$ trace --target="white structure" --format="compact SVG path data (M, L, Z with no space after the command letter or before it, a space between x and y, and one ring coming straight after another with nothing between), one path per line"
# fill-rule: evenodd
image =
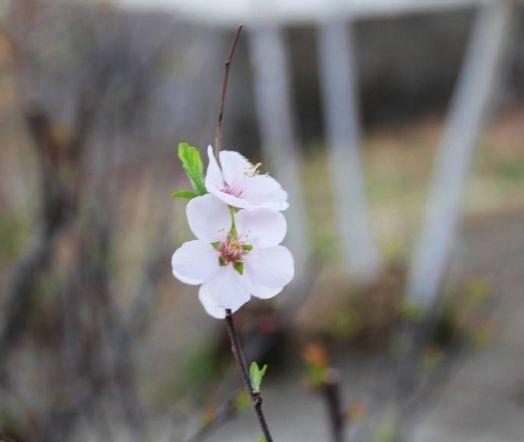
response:
M217 26L234 27L241 23L250 27L259 25L264 21L268 21L274 24L286 25L300 23L317 23L322 21L343 20L424 11L458 8L471 5L497 2L499 0L269 0L265 1L251 0L226 0L222 1L203 0L117 0L124 6L148 9L155 8L173 11L192 20L206 23Z
M290 74L288 65L289 59L286 48L286 43L280 28L270 25L257 28L249 33L249 46L255 78L255 99L257 116L264 153L269 162L270 169L288 191L291 204L288 210L288 223L293 227L288 231L287 242L294 255L298 269L302 269L308 254L307 246L306 217L303 205L304 201L299 176L300 157L298 152L292 118L292 109L290 93Z
M321 25L318 30L318 49L320 64L320 77L328 142L331 149L330 164L335 204L343 250L351 276L366 281L370 281L377 276L380 266L379 250L372 233L365 196L363 174L363 167L360 151L359 116L356 92L357 88L356 69L353 55L352 40L349 35L352 28L342 21L331 21Z
M486 5L478 14L470 39L470 43L450 110L444 135L437 156L434 173L432 179L427 211L420 238L413 255L408 278L407 296L410 301L429 307L436 299L447 265L451 247L457 230L462 193L469 171L474 149L489 103L490 93L494 88L501 63L500 59L506 44L514 9L510 1L501 1L496 4Z
M289 190L293 203L290 215L290 246L302 261L307 255L304 211L296 162L297 154L289 95L290 81L285 42L278 27L296 23L309 23L317 26L321 85L335 197L343 247L351 277L364 281L374 278L381 267L377 244L371 231L363 184L363 167L360 152L356 70L350 45L351 23L360 18L476 6L480 9L449 116L446 130L437 159L431 187L427 214L420 239L416 245L409 274L407 292L409 299L423 306L430 306L436 298L447 264L460 213L460 202L477 136L481 128L491 89L495 81L500 55L505 45L508 27L515 3L511 0L269 0L261 2L256 0L119 0L123 5L144 8L161 8L174 11L180 16L211 25L232 28L241 23L247 25L254 68L257 112L264 149L269 161L278 155L280 160L274 164L276 174Z

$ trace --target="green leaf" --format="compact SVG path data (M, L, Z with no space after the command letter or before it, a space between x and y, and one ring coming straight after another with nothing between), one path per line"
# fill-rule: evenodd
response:
M233 266L236 271L241 275L243 274L244 268L244 263L240 261L236 261L238 262L234 262Z
M263 436L261 436L258 440L258 442L267 442L267 439Z
M242 249L247 252L251 251L253 248L253 246L248 244L244 244L243 246L242 244Z
M267 368L267 363L261 369L256 362L252 362L249 369L250 375L251 387L255 393L259 393L262 380L266 372Z
M178 147L178 155L184 169L193 186L199 195L203 195L207 193L203 171L203 165L200 154L197 148L186 143L180 143Z
M170 194L172 198L191 199L195 197L199 195L193 191L184 189L182 190L175 191Z

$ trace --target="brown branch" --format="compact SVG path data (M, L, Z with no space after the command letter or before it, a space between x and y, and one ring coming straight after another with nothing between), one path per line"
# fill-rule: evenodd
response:
M262 408L263 399L259 392L255 392L252 387L249 376L245 360L234 323L231 311L230 309L226 309L226 321L228 334L231 344L231 349L234 356L246 389L247 389L251 397L252 403L262 431L267 442L273 442Z
M8 296L3 307L4 313L4 319L0 328L0 353L5 361L12 344L26 324L27 320L26 314L33 294L38 283L39 278L43 270L47 267L54 242L54 235L45 235L39 234L36 239L34 246L17 265L16 269L7 289Z
M224 66L225 70L222 84L220 102L220 107L217 124L215 136L215 155L218 156L218 153L222 147L222 140L223 118L224 108L230 69L230 66L234 56L239 38L241 32L243 28L243 24L240 24L237 29L233 37L227 60L225 61Z
M332 437L333 442L344 442L344 419L341 400L340 387L340 376L339 372L333 369L330 369L326 380L323 386L323 391L325 398L327 407L328 415L330 422Z
M321 264L315 256L310 256L306 261L306 265L303 278L293 284L293 288L289 291L285 302L280 305L273 318L275 322L274 330L270 333L260 333L258 324L252 324L253 328L247 335L249 337L245 343L244 352L250 360L254 360L261 359L268 355L273 348L278 345L279 339L286 328L286 324L292 323L297 313L302 305L313 293L313 288L317 285L317 281L322 271L313 272L312 269L318 269ZM201 440L204 436L216 430L234 416L234 413L228 413L229 403L228 396L224 396L220 402L221 403L220 410L216 419L214 419L212 424L204 424L187 440L192 442ZM222 388L228 390L227 385L227 381L222 382ZM230 379L232 377L227 375L226 379Z
M52 130L49 120L45 114L36 108L26 112L25 116L29 131L33 139L39 155L42 182L41 187L42 191L39 218L39 225L34 243L17 264L7 290L7 298L5 302L3 321L0 325L0 351L5 361L12 344L24 329L27 321L27 314L32 300L35 295L39 279L43 271L48 267L54 247L54 240L59 232L67 223L64 208L65 204L64 194L57 183L57 175L51 166L56 156L60 150L52 136Z

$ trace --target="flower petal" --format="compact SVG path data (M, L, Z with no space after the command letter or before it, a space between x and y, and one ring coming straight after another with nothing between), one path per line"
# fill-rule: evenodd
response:
M218 307L212 298L204 285L202 285L199 290L199 294L198 295L201 302L206 312L211 316L218 319L224 319L226 315L225 314L225 309Z
M224 192L218 189L212 188L208 188L208 191L215 196L228 205L233 207L240 208L246 208L251 207L251 204L246 200Z
M230 210L226 204L211 194L207 194L202 196L196 197L190 200L186 208L186 213L190 229L198 239L209 242L209 243L225 239L231 228L232 222Z
M294 263L292 255L286 247L282 246L277 246L261 249L255 249L245 255L244 261L245 261L244 271L247 277L255 284L272 288L281 288L290 282L294 275Z
M246 178L242 184L243 196L252 206L265 207L274 210L285 210L290 206L287 202L287 194L275 179L267 175L256 175L251 177Z
M202 285L199 290L199 298L206 312L211 316L218 319L224 319L226 315L225 309L217 306L214 300L207 289L206 285ZM236 309L231 309L233 314L238 308Z
M286 220L282 214L265 208L258 208L256 209L248 209L240 210L236 215L235 225L240 238L248 244L263 248L276 246L281 243L285 236L287 229Z
M246 287L252 295L260 299L269 299L277 295L282 291L283 287L273 288L267 287L253 283L249 278L250 277L245 276L244 281Z
M232 265L225 265L227 266L222 266L214 278L203 285L204 290L210 297L217 307L220 307L226 309L236 310L249 300L250 296L249 292L242 282L242 276L233 269Z
M192 240L184 243L181 247L176 250L172 256L171 262L173 275L182 282L191 285L197 285L212 279L217 273L220 267L217 253L209 243L198 240Z
M250 162L246 158L236 151L221 151L219 154L220 164L225 182L230 186L238 185L240 183L247 177L247 174L252 166Z
M214 155L213 151L213 147L209 145L207 150L208 156L208 166L205 179L205 184L208 191L211 192L211 189L220 189L224 186L224 182L222 172Z

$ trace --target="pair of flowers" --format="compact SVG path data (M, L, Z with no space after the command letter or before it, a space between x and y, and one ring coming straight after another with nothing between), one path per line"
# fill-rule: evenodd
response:
M189 227L197 239L186 242L174 253L171 260L173 275L185 284L200 285L199 298L207 313L216 318L224 318L226 309L236 311L253 296L263 299L275 297L294 276L294 264L292 256L288 249L281 245L287 230L287 224L281 212L288 208L287 195L278 182L269 176L258 174L258 165L254 166L238 152L222 150L219 154L220 166L214 156L212 146L208 147L209 162L206 175L201 177L203 168L197 149L187 145L180 145L179 156L198 194L188 191L182 191L177 194L190 199L186 211Z

